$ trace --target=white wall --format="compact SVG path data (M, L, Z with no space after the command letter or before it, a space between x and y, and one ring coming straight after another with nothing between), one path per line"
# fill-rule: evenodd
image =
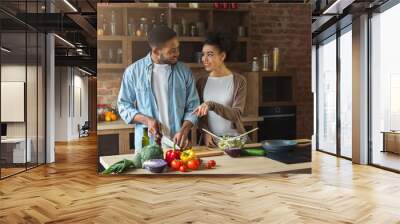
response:
M78 128L78 124L83 125L88 119L88 78L81 75L84 74L75 68L67 67L56 67L56 87L55 102L56 130L55 141L68 141L79 138Z

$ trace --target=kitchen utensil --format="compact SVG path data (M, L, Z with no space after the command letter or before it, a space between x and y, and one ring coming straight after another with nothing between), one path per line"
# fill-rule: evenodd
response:
M238 136L237 136L232 139L235 139L243 137L250 133L255 131L259 129L258 127L256 128L255 128Z
M216 138L219 140L223 139L222 138L218 136L203 128L202 130L207 133Z
M161 143L164 149L165 148L173 148L174 146L174 142L170 139L164 135L163 135L161 139ZM180 147L177 145L175 145L175 148L179 150L180 150Z
M262 142L262 147L268 152L286 152L293 148L298 144L297 141L293 140L266 140Z

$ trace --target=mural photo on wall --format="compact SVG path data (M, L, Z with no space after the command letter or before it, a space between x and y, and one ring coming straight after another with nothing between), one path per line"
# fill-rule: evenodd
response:
M102 175L129 174L175 174L179 175L218 174L311 173L311 138L313 131L313 97L311 89L311 8L306 4L228 3L223 4L179 3L134 3L130 4L108 3L98 3L98 100L98 170Z

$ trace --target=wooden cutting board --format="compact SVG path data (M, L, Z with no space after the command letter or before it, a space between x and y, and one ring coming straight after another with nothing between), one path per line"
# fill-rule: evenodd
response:
M193 150L195 151L197 157L201 158L203 157L220 156L224 154L225 153L221 150L216 148L209 148L205 146L193 146Z

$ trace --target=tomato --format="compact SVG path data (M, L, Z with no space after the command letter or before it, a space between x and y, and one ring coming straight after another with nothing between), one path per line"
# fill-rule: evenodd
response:
M211 169L212 168L212 164L208 162L209 163L205 164L205 168L207 169Z
M171 163L171 168L174 170L179 170L182 164L183 163L179 160L173 160Z
M187 172L187 166L183 164L183 165L180 166L179 170L182 172Z
M187 165L189 169L193 170L197 170L199 168L199 164L200 165L198 160L196 159L194 160L192 160L188 161Z
M214 160L210 160L209 163L211 163L211 166L214 167L216 166L216 161Z

